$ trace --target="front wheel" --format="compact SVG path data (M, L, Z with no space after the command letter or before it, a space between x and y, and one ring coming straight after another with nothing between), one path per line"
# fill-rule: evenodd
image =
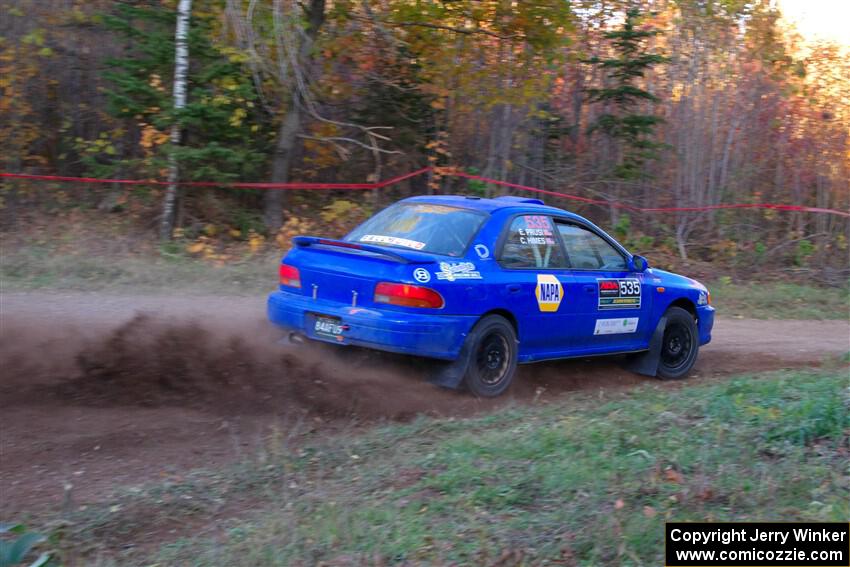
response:
M684 309L677 307L671 307L665 314L667 321L662 341L658 371L660 377L666 379L682 379L689 373L696 361L699 347L699 341L697 325L692 315Z
M517 339L515 330L509 321L499 315L489 315L478 322L466 339L461 355L465 357L464 385L475 395L481 397L494 397L503 393L512 383L517 365Z

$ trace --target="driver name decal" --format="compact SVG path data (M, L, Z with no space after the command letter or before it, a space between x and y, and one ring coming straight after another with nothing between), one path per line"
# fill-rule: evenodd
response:
M607 309L635 309L640 308L641 302L641 282L637 279L602 279L598 280L598 309L602 310Z
M526 228L519 228L518 232L520 244L529 246L538 245L546 246L547 245L551 246L555 244L551 225L549 217L536 215L522 217Z
M537 282L535 294L540 312L557 312L563 297L563 287L560 282L554 275L548 274L537 274Z

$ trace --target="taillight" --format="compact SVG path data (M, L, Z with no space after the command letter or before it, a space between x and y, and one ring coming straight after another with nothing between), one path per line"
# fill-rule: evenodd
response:
M443 307L445 303L443 297L437 292L429 288L412 285L383 282L376 284L374 302L407 307L428 308L438 309Z
M295 267L290 265L281 263L279 266L279 280L281 285L297 288L301 288L300 275L299 270Z

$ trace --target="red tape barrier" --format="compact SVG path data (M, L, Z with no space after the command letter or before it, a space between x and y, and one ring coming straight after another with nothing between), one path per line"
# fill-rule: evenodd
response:
M442 175L477 180L496 185L553 196L584 203L614 207L635 212L694 212L731 209L762 209L830 214L850 218L850 212L824 208L770 203L725 204L685 207L660 207L652 208L638 207L622 203L590 198L518 184L502 181L451 169L425 167L421 169L385 180L371 183L263 183L229 182L178 182L181 187L215 187L278 190L372 190L384 188L433 170ZM111 179L8 173L0 172L0 178L64 182L164 186L170 185L167 181L149 180Z

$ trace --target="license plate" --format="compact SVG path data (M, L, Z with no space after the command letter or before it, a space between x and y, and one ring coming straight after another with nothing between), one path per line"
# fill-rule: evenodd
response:
M345 329L340 319L328 317L317 316L314 323L314 331L317 335L341 340Z

